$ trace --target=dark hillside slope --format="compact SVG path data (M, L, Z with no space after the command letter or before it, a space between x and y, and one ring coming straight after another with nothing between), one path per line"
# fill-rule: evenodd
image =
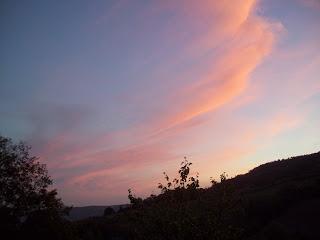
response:
M292 157L288 159L280 160L267 163L259 166L250 171L246 174L238 176L230 180L233 182L240 188L244 189L253 188L257 188L255 189L270 187L287 182L293 181L297 181L305 179L315 178L319 177L320 171L320 152L296 157Z
M295 157L289 159L276 161L264 164L252 170L248 173L230 180L241 194L246 212L246 231L247 237L251 235L251 239L320 239L320 232L317 226L319 222L318 217L320 213L320 152L313 154Z
M151 196L144 200L131 196L132 203L129 207L118 213L111 216L94 218L76 222L75 225L78 230L79 238L88 240L93 239L165 239L169 240L188 239L208 239L231 240L235 239L252 240L271 240L275 239L292 240L320 239L319 219L320 213L320 152L313 154L295 157L289 159L276 161L264 164L244 174L228 180L222 178L220 183L216 183L211 187L204 189L196 187L180 187L167 190L157 196Z

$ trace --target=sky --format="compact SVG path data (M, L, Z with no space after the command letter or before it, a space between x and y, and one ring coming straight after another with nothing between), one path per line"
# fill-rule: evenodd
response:
M16 141L21 140L32 146L32 153L45 163L64 202L77 206L127 203L127 189L131 188L136 195L144 197L158 193L157 185L163 177L161 172L165 171L173 177L185 155L193 163L192 173L199 172L201 187L209 186L210 177L217 178L224 171L230 177L245 173L252 168L269 161L320 151L320 0L179 0L175 1L163 0L53 1L25 1L5 0L0 2L0 134Z

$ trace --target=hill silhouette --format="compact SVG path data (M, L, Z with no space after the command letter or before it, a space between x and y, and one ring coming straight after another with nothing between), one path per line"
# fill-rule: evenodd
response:
M83 239L320 239L320 232L318 228L318 218L320 211L320 152L267 163L255 168L247 173L228 180L223 174L219 183L213 181L213 186L205 189L180 187L167 189L157 196L153 195L146 199L137 198L130 191L129 198L132 202L131 206L120 213L107 217L93 218L77 222L78 229L87 229L79 232ZM167 185L161 184L161 190ZM165 173L165 179L169 178Z
M185 158L180 165L176 176L171 177L164 172L164 183L159 183L158 188L162 191L157 195L151 195L144 199L138 197L129 189L128 197L131 204L115 207L93 207L75 208L71 216L66 217L70 210L57 195L57 190L50 188L52 181L45 166L29 153L30 148L23 143L14 144L9 138L0 137L0 227L1 239L100 240L125 240L138 239L158 240L162 239L173 240L196 239L209 240L233 240L237 239L254 240L288 239L293 240L320 239L320 232L318 228L320 211L320 152L267 163L257 167L245 174L228 179L226 173L220 174L220 181L211 179L212 186L205 188L200 187L198 173L193 175L191 170L192 164Z
M74 207L71 209L67 218L70 220L74 221L79 220L86 219L86 218L102 216L104 215L104 210L108 207L109 207L113 208L116 213L120 208L121 207L123 208L128 206L128 204L120 204L122 205L102 206L88 206L78 207Z

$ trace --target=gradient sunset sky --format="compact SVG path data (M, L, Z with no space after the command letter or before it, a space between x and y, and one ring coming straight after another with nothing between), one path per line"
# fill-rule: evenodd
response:
M127 189L131 187L137 196L146 196L157 191L157 183L162 180L162 171L174 175L185 155L193 164L193 169L199 172L201 186L208 186L210 176L217 178L224 170L231 178L265 162L320 150L320 0L160 0L58 1L17 1L9 0L0 2L0 134L16 140L23 140L33 147L32 151L47 167L64 202L78 206L127 203Z

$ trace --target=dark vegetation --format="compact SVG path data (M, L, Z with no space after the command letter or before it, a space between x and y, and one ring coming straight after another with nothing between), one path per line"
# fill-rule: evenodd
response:
M160 194L143 199L135 196L133 192L129 189L128 197L131 204L116 211L112 208L105 208L103 216L70 222L66 216L70 208L65 207L62 202L57 196L56 190L50 189L52 181L48 175L45 166L40 164L36 158L29 156L29 148L22 144L13 144L10 139L0 137L0 223L1 239L71 239L87 240L112 239L160 239L176 240L189 239L217 239L221 240L242 239L291 239L320 239L319 221L320 211L320 152L264 164L243 175L228 180L226 174L221 174L219 183L211 178L212 187L200 188L198 174L192 175L190 169L192 164L186 159L182 162L176 178L171 178L164 172L164 183L159 183Z
M39 163L37 158L29 155L30 148L23 143L15 144L9 139L0 136L0 230L2 235L9 239L19 239L23 238L34 239L50 239L70 239L68 226L69 224L62 216L68 213L69 208L64 206L63 202L57 196L57 191L49 188L52 183L51 179L48 175L45 165Z

